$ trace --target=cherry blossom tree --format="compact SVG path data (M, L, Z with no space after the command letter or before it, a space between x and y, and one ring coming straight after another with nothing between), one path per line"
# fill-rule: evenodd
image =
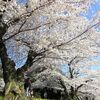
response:
M100 25L99 12L94 16L92 20L88 20L83 16L80 15L80 13L86 12L92 2L92 0L59 0L29 0L25 5L21 5L14 0L0 0L0 51L0 55L3 71L3 75L5 83L8 84L9 82L21 80L25 71L26 71L32 66L40 66L42 65L55 68L57 69L63 65L64 64L68 65L69 66L70 78L72 79L70 82L75 85L79 85L86 84L86 86L91 86L91 87L99 89L99 87L95 85L92 86L92 82L91 81L88 85L87 79L88 80L87 78L81 78L84 80L80 82L80 78L75 77L75 81L72 77L74 77L72 72L75 70L89 74L89 75L94 74L99 75L99 72L94 72L87 69L88 66L99 64L98 62L91 61L88 59L92 56L99 54L99 47L98 43L100 36L100 32L99 32L95 29ZM26 62L20 68L16 69L16 65L18 60L23 60L26 59ZM88 61L89 63L91 65L88 65ZM94 79L93 83L96 80ZM75 60L72 59L75 58ZM87 91L90 92L92 91Z

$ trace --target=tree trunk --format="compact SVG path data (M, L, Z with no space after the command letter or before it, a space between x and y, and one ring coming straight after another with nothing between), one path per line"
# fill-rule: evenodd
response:
M15 65L14 61L13 61L8 57L6 48L4 43L3 42L2 38L0 38L0 56L3 70L3 74L4 82L7 83L11 81L16 79L16 72Z
M3 38L4 35L7 31L8 27L4 22L3 24L2 18L3 14L0 14L0 56L3 70L3 74L4 82L6 83L14 79L15 79L16 73L15 65L14 61L13 61L9 58L7 54L7 50L2 38Z
M15 62L9 58L8 53L7 55L7 50L4 42L3 39L4 34L7 32L8 28L8 27L4 22L3 24L2 18L3 14L0 14L0 57L2 65L3 73L3 78L5 83L4 94L4 100L31 100L24 95L25 91L24 93L24 89L23 85L24 86L22 82L17 80L21 73L22 76L23 76L24 72L23 74L22 71L16 70L15 66ZM33 60L29 59L31 57L29 57L25 65L23 67L25 66L26 69L29 64L29 67L32 63L32 61ZM24 77L20 77L22 78Z
M19 82L17 82L17 76L18 76L17 72L15 68L15 64L14 61L9 58L7 54L7 50L4 43L3 42L2 37L0 37L0 56L2 65L3 73L3 78L5 83L4 94L4 100L29 100L29 98L28 98L24 95L25 91L24 93L24 88L23 85L24 87L23 83Z
M16 79L17 75L16 72L15 65L14 61L9 58L8 56L6 47L3 41L3 39L2 39L8 28L7 25L6 25L3 23L1 17L2 19L2 15L0 15L0 57L2 65L3 73L3 78L5 83L4 94L4 100L19 100L21 99L17 98L21 96L15 94L19 94L22 95L21 92L17 92L19 91L24 88L21 87L21 89L20 88L20 84L17 84ZM29 100L27 99L22 99L25 100ZM22 97L24 97L23 95Z

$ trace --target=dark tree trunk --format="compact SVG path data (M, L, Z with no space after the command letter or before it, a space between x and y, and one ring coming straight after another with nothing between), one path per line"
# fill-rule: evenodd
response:
M4 31L5 30L6 32L5 28L6 30L5 26L2 30L1 31L0 29L0 35L1 33L0 38L0 56L3 70L3 76L5 83L9 82L9 81L17 79L15 78L16 76L16 72L15 65L14 61L13 61L9 58L7 54L7 50L4 43L3 44L3 39L2 38L4 33L2 34L2 31L3 29L3 33ZM0 28L1 30L1 27Z
M7 31L8 30L8 26L7 25L3 23L2 19L2 15L0 15L0 57L2 65L3 73L3 78L5 83L5 87L4 96L5 94L4 100L15 100L14 98L16 98L16 100L21 100L22 100L21 98L21 97L25 99L22 99L25 100L30 100L26 98L23 91L23 87L20 87L20 82L16 82L19 81L17 80L22 81L24 74L25 70L26 72L28 68L32 66L33 63L38 60L42 58L44 51L39 53L37 53L31 50L29 50L27 60L25 64L20 68L16 70L15 66L15 62L9 58L8 54L7 53L7 49L5 45L5 43L3 39L3 37ZM14 94L13 93L14 90L18 95L17 96ZM37 58L35 61L35 59L38 55L40 58ZM22 89L22 93L21 91ZM34 59L34 62L33 61Z
M16 79L17 76L15 66L15 62L9 58L8 53L7 55L7 50L4 42L3 39L4 34L6 33L8 28L7 25L2 22L2 15L0 15L0 57L2 65L3 73L3 78L5 83L4 96L5 94L4 99L5 100L16 100L14 99L18 100L22 100L18 98L20 98L20 95L22 95L23 98L24 98L23 94L20 94L22 93L20 92L19 91L17 96L14 94L13 93L13 89L16 89L16 94L17 92L17 90L20 91L19 85L17 84ZM28 100L27 98L26 100ZM23 93L25 92L22 92Z
M8 56L7 54L7 50L2 38L3 38L3 37L6 32L8 28L8 26L2 22L2 16L3 16L1 13L0 18L0 56L3 70L3 76L5 83L6 83L14 79L15 79L16 74L14 73L16 73L15 64Z
M15 62L9 58L8 54L7 53L7 49L5 45L5 43L3 39L4 34L7 32L8 28L8 27L7 25L3 23L2 19L2 15L4 14L0 14L0 59L2 64L3 74L3 78L5 83L4 96L5 94L4 99L5 100L23 100L21 99L25 100L29 100L29 98L25 97L24 92L23 86L20 86L20 83L18 82L17 81L18 78L17 78L18 76L19 78L20 72L22 76L24 73L22 73L22 71L17 72L19 71L17 70L16 70L15 66ZM30 57L29 56L27 61L23 67L27 70L26 68L31 65L32 62L30 58L29 60ZM23 70L24 68L22 69Z

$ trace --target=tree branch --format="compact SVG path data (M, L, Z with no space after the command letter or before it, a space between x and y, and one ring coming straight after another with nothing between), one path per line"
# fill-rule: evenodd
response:
M16 21L21 21L19 20L23 19L23 17L26 18L28 17L29 18L33 13L39 9L41 9L41 8L46 6L49 5L55 1L56 0L53 0L49 1L44 4L37 7L33 10L32 11L21 14L20 16L9 20L6 24L8 25L12 24ZM25 7L28 8L28 7L29 6ZM25 18L25 20L26 20L26 19Z
M66 45L71 42L83 35L87 32L92 28L100 24L100 22L97 23L91 26L81 33L68 41L64 43L59 44L53 47L54 48L58 48L62 46Z
M38 53L32 50L29 50L26 62L22 67L17 69L17 74L23 73L29 69L27 68L30 68L33 64L34 63L39 60L45 57L45 54L44 53L48 50L44 50ZM38 57L38 58L37 59L37 57ZM18 74L18 76L19 76L19 75Z
M80 34L68 41L64 43L62 43L58 45L52 47L53 49L56 48L60 47L64 45L66 45L71 42L78 38L84 34L92 28L98 25L99 23L100 25L100 22L97 23L88 28ZM42 54L50 50L48 49L50 48L46 49L39 53L38 54ZM36 29L42 26L37 26L39 27L33 28ZM47 23L43 25L49 24L51 23ZM73 59L71 62L72 64ZM36 56L34 57L38 56L37 54ZM75 56L74 60L76 58ZM31 30L33 29L28 29ZM24 30L27 31L29 30ZM25 65L27 65L26 63ZM18 34L18 33L17 32L17 34ZM26 62L27 62L27 61L26 60ZM29 62L29 61L28 60L28 62Z
M50 22L46 23L42 25L40 25L36 27L30 29L26 29L22 30L21 29L26 22L25 20L22 25L20 27L18 31L6 39L2 40L5 42L10 39L19 34L20 33L29 31L38 29L39 28L46 25L50 24Z

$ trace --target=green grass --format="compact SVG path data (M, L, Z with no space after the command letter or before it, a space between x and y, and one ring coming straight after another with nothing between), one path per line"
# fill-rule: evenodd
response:
M35 100L47 100L47 99L35 98L32 99ZM0 96L0 100L3 100L3 98L4 97Z
M35 100L47 100L47 99L35 98L32 99ZM4 97L0 96L0 100L3 100L3 98Z
M32 100L47 100L47 99L35 98Z
M4 97L0 96L0 100L3 100L3 98Z

